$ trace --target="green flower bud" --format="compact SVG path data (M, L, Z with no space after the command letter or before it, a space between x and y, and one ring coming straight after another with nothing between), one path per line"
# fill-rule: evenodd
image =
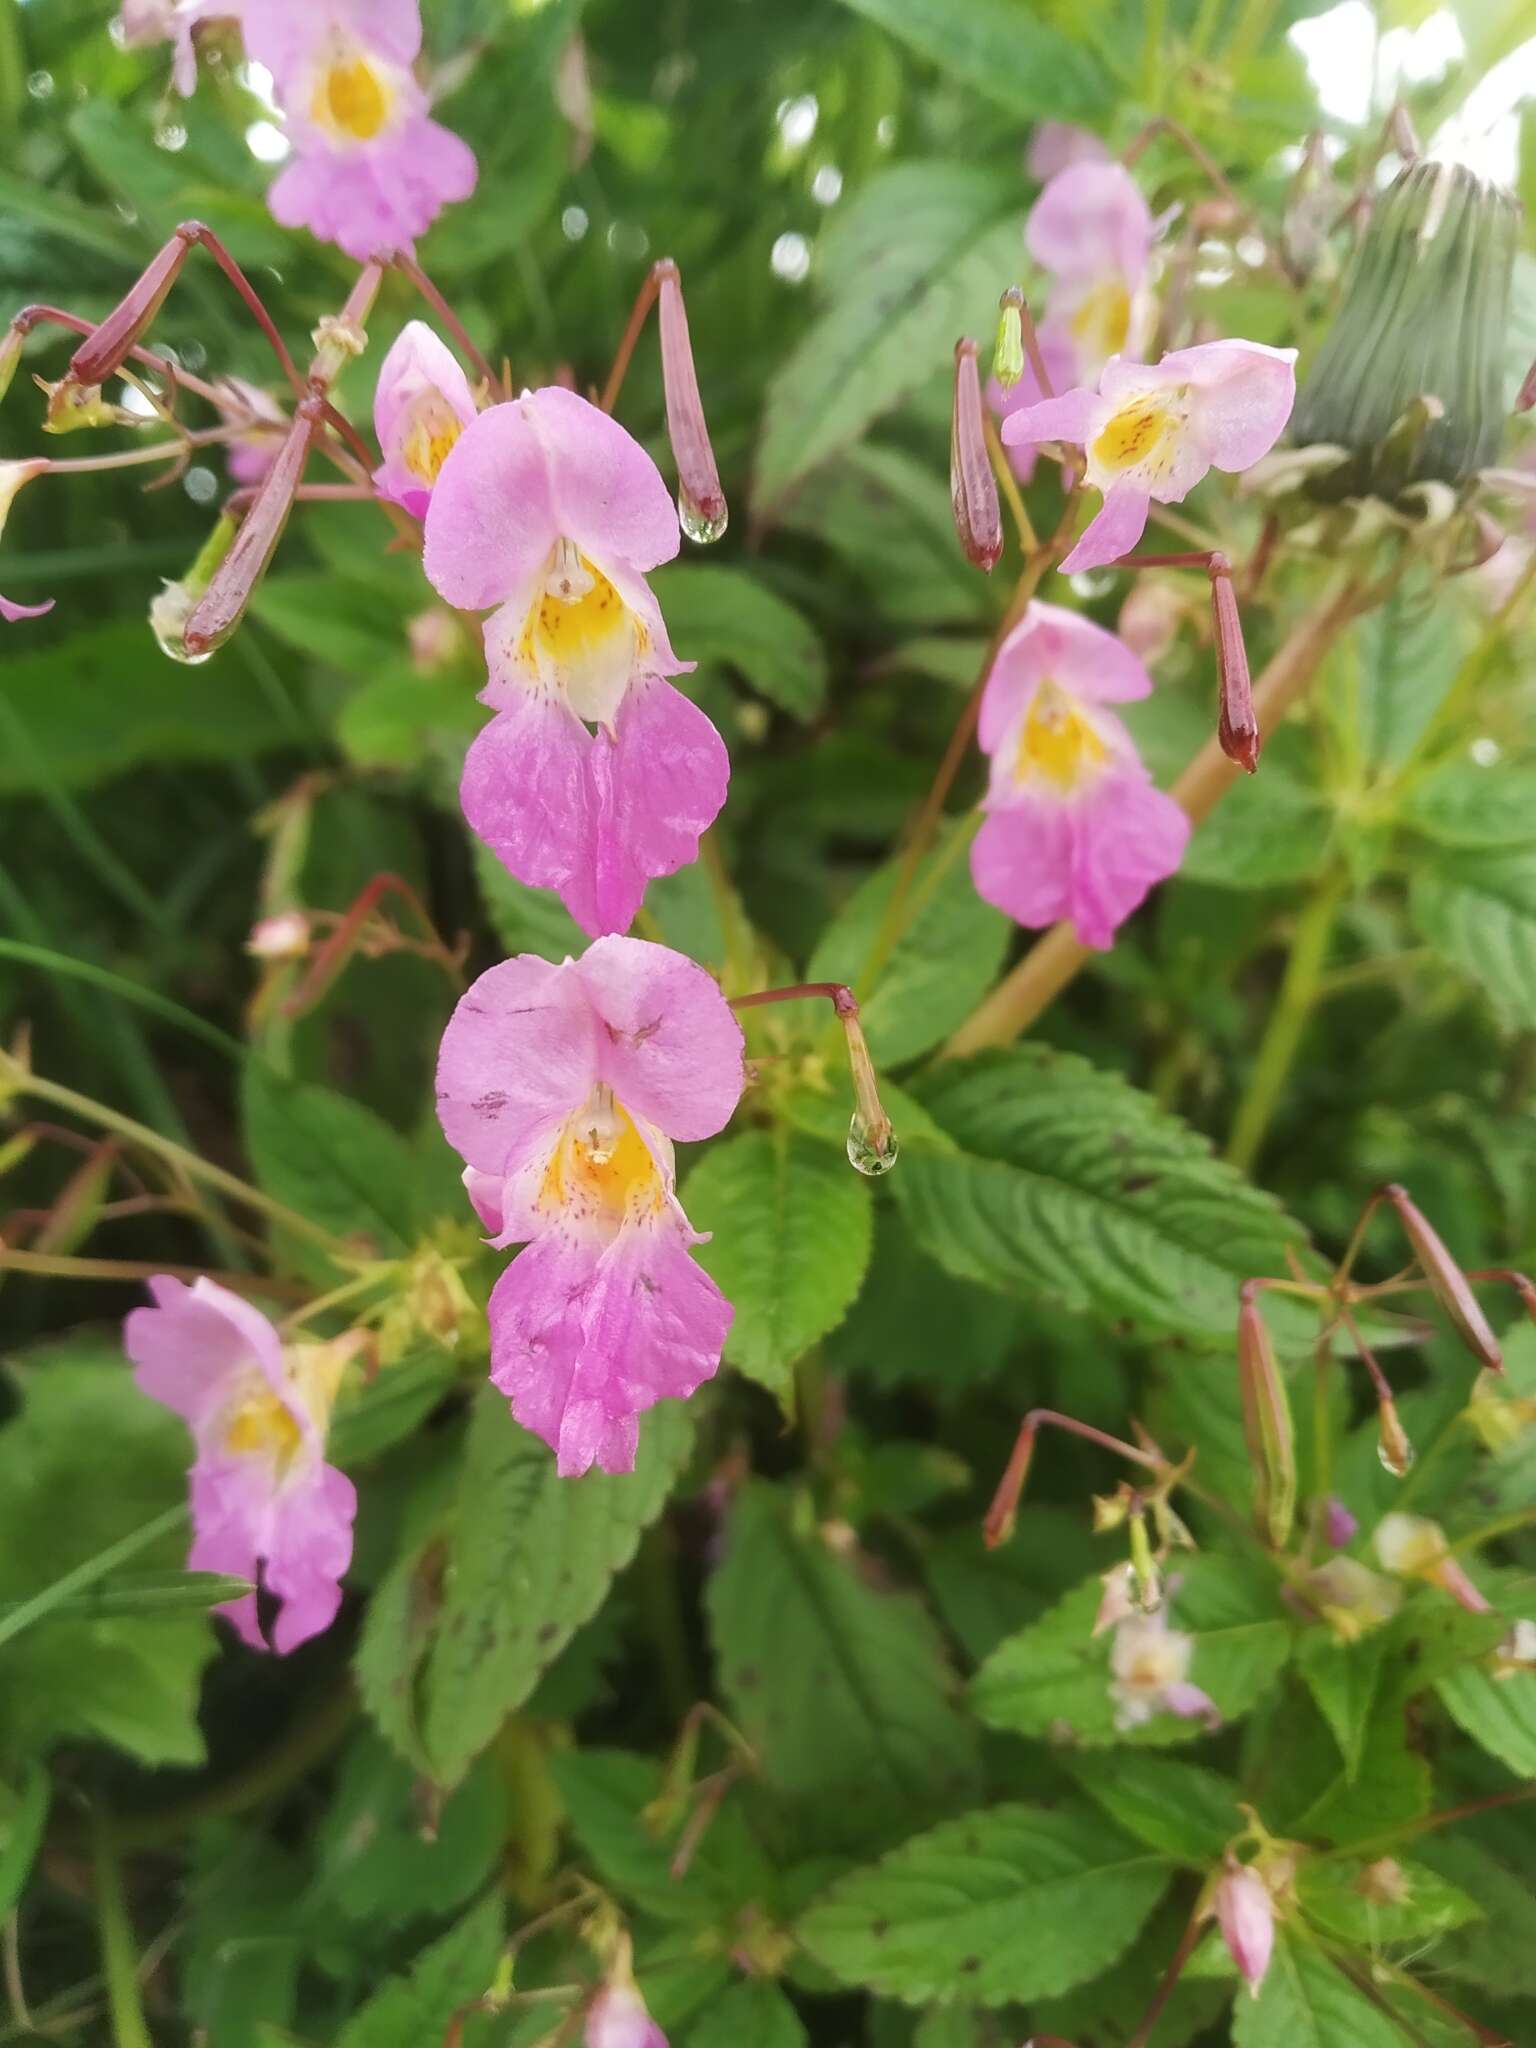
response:
M1422 161L1405 169L1380 199L1343 290L1339 311L1298 398L1290 435L1298 449L1324 444L1346 451L1337 468L1312 475L1308 494L1333 500L1371 495L1391 500L1408 486L1434 481L1459 488L1496 456L1506 411L1503 361L1519 221L1519 205L1508 193L1462 166Z

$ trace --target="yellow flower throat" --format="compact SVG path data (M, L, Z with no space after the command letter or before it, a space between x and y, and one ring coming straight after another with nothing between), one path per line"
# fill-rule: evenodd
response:
M1015 772L1020 783L1045 781L1061 793L1069 793L1094 774L1108 759L1108 749L1072 695L1048 677L1038 688L1028 710L1018 744Z

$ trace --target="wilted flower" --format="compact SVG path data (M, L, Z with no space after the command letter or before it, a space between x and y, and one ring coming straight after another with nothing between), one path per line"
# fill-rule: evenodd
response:
M1431 1519L1396 1511L1383 1517L1373 1536L1378 1559L1387 1570L1404 1577L1420 1578L1448 1593L1470 1612L1486 1612L1490 1605L1454 1557L1441 1527Z
M640 905L648 879L687 865L724 801L730 761L710 720L665 679L692 666L676 660L645 572L674 557L680 544L677 510L654 462L621 426L573 392L550 386L484 412L465 432L444 465L427 513L424 564L442 597L463 609L497 608L483 626L490 682L481 697L498 713L469 749L460 792L467 820L521 882L556 889L573 917L591 934L624 930Z
M1106 566L1134 548L1145 527L1151 501L1178 502L1214 467L1231 472L1244 471L1268 452L1285 426L1293 403L1295 350L1225 339L1166 354L1155 367L1111 359L1095 389L1084 386L1016 413L1001 428L1008 446L1059 440L1084 447L1088 482L1104 494L1104 503L1061 566L1068 573Z
M317 0L300 7L291 0L241 0L246 53L271 71L295 152L268 191L269 210L283 227L307 227L359 262L409 248L446 203L466 199L476 186L477 161L466 143L429 117L427 97L412 71L421 46L420 0Z
M1212 1907L1225 1945L1252 1996L1256 1996L1269 1966L1274 1942L1274 1911L1269 1889L1257 1871L1230 1858L1213 1894Z
M1115 636L1073 612L1035 601L1004 641L985 686L977 735L992 763L983 824L970 851L977 893L1029 928L1070 917L1083 944L1102 949L1155 883L1176 870L1188 840L1190 823L1178 804L1154 786L1123 723L1105 706L1146 696L1152 681L1138 659Z
M438 1107L445 1134L467 1162L469 1192L495 1244L526 1243L491 1298L492 1380L510 1398L515 1417L556 1449L560 1473L633 1470L640 1412L662 1398L685 1398L716 1369L733 1311L688 1252L699 1241L675 1196L673 1140L700 1141L726 1124L743 1089L742 1034L731 1009L705 971L665 946L608 936L559 966L528 954L489 969L461 999L443 1038L438 1071Z
M45 471L49 465L45 459L38 458L33 460L0 462L0 533L3 528L13 500L22 486ZM53 608L53 599L31 606L18 604L0 595L0 619L10 622L42 616Z
M1339 1642L1353 1642L1393 1618L1401 1604L1401 1593L1394 1583L1353 1559L1339 1556L1310 1571L1304 1583L1305 1598Z
M1112 356L1139 356L1150 335L1151 300L1146 283L1155 228L1149 208L1128 169L1113 160L1079 159L1050 178L1029 216L1024 237L1031 256L1053 279L1041 331L1069 348L1076 382L1092 379Z
M650 2015L638 1988L631 1983L614 1983L601 1990L586 2010L583 2048L668 2048L667 2037Z
M411 321L403 328L381 364L374 400L374 425L384 461L372 476L378 495L399 504L414 517L424 518L442 465L464 431L476 418L475 398L463 369L439 337L423 322Z
M155 1306L132 1311L125 1320L124 1341L140 1390L182 1416L191 1428L197 1453L191 1475L192 1542L187 1568L257 1579L282 1603L272 1630L272 1647L283 1654L329 1626L341 1601L339 1579L350 1561L356 1497L351 1480L324 1461L325 1440L337 1383L350 1351L350 1343L284 1345L275 1327L254 1307L205 1277L188 1287L174 1277L158 1276L148 1282ZM251 1646L264 1649L254 1592L219 1608Z
M1159 1713L1169 1713L1184 1719L1203 1719L1210 1728L1219 1724L1219 1711L1208 1695L1187 1678L1195 1647L1194 1637L1171 1628L1163 1612L1151 1615L1135 1613L1118 1623L1110 1653L1111 1697L1116 1706L1116 1726L1123 1731L1143 1724Z

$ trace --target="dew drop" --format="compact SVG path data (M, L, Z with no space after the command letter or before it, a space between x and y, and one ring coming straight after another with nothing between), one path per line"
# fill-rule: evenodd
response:
M1416 1455L1412 1446L1405 1439L1399 1444L1394 1446L1385 1441L1378 1441L1377 1452L1379 1462L1388 1473L1397 1478L1402 1478L1412 1469Z
M55 88L55 80L50 72L40 69L27 76L26 89L31 97L39 101L46 100L53 95Z
M718 513L713 515L707 512L686 491L680 491L678 499L679 520L683 531L691 541L701 545L711 544L719 540L726 532L729 520L728 508L722 499Z
M890 1171L897 1161L899 1148L894 1132L887 1132L882 1149L872 1142L865 1119L856 1111L850 1123L847 1141L847 1157L855 1170L868 1177L878 1177Z
M172 121L166 121L155 129L153 138L156 146L171 153L180 152L186 145L188 137L186 128L180 124Z
M168 580L149 608L149 623L156 642L163 654L180 665L198 666L210 659L214 650L211 646L196 653L187 648L185 636L187 623L194 606L194 600L186 585Z

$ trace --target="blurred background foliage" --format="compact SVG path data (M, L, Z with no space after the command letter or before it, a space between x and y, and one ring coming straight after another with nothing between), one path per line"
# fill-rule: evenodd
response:
M962 1076L902 1089L1024 944L950 866L868 1012L904 1135L931 1113L963 1149L961 1164L906 1160L878 1199L839 1165L841 1084L813 1085L820 1025L762 1027L794 1081L771 1087L772 1128L728 1138L684 1191L740 1318L701 1446L657 1417L638 1494L570 1537L580 1590L546 1598L548 1643L519 1648L486 1589L482 1664L439 1667L412 1635L412 1601L442 1559L444 1502L476 1498L507 1544L503 1596L559 1545L554 1484L448 1398L465 1367L426 1351L355 1415L361 1542L343 1625L282 1666L223 1648L195 1612L64 1617L0 1650L0 1722L14 1801L0 1891L12 1906L49 1802L35 1759L50 1751L58 1779L38 1902L27 1906L25 1989L48 2039L102 2040L94 1922L116 1929L115 1850L93 1889L85 1811L116 1807L157 2042L435 2042L491 1973L502 1936L489 1874L534 1912L571 1841L642 1925L651 2003L688 2047L980 2048L1015 2037L982 2011L851 1995L785 1932L833 1874L977 1798L1074 1792L1030 1712L983 1731L954 1707L952 1677L1109 1560L1077 1509L1100 1467L1058 1452L1014 1550L983 1560L974 1525L1017 1411L1048 1399L1112 1427L1133 1407L1245 1499L1227 1329L1237 1278L1282 1267L1289 1226L1212 1164L1172 1111L1221 1148L1252 1089L1300 920L1325 921L1326 964L1247 1160L1289 1215L1335 1252L1374 1183L1402 1179L1469 1263L1536 1264L1536 751L1530 656L1474 579L1397 598L1333 656L1311 708L1195 840L1185 868L1054 1008L996 1087ZM968 569L952 534L947 483L950 348L1022 273L1028 132L1043 118L1080 121L1118 149L1156 114L1184 121L1266 222L1281 222L1303 138L1329 135L1338 201L1371 179L1393 90L1431 137L1536 33L1532 0L1394 0L1375 9L1377 90L1339 109L1365 11L1264 0L654 0L426 0L442 117L478 150L481 188L424 240L421 259L484 347L523 381L600 385L649 262L677 258L732 527L656 578L673 639L733 754L722 889L695 868L651 890L655 935L723 969L747 926L764 976L852 974L874 927L890 846L927 784L1013 580ZM372 507L301 507L246 625L206 668L169 664L144 623L151 594L193 560L227 485L202 463L147 495L139 472L42 481L19 498L5 535L6 592L59 606L0 646L0 1027L29 1031L37 1070L256 1180L302 1212L402 1250L445 1228L474 1243L430 1111L430 1068L454 989L430 960L357 958L296 1025L243 950L257 915L293 906L339 914L381 870L406 879L471 962L572 943L564 913L475 854L454 801L480 659L462 632L427 673L407 634L431 595ZM97 0L0 0L0 297L102 315L179 219L206 218L249 270L294 348L351 282L345 259L270 222L271 109L226 52L182 103L159 53L117 49ZM137 1288L4 1276L13 1419L0 1436L0 1593L21 1601L176 1500L180 1439L126 1387L112 1325ZM1417 1929L1456 1995L1523 2039L1536 2021L1531 1843L1516 1814L1436 1854L1484 1918ZM639 1822L682 1714L708 1688L712 1648L725 1704L764 1758L776 1798L723 1812L680 1886ZM1214 234L1191 284L1190 319L1307 354L1337 291L1342 237L1297 286ZM1173 576L1181 627L1135 730L1165 783L1211 727L1214 684L1201 583ZM1190 1179L1183 1248L1112 1220L1081 1133L1154 1132ZM191 370L272 381L262 344L211 267L194 255L154 332ZM1030 2022L1106 2048L1125 2042L1178 1927L1163 1917L1093 1991L1029 2004ZM1298 1757L1291 1820L1326 1801L1329 1709L1297 1682L1267 1705L1274 1755ZM248 1256L196 1218L119 1220L85 1249L200 1265ZM1536 1770L1536 1721L1445 1764L1440 1803ZM47 1142L8 1156L8 1210L47 1207L79 1161ZM733 1460L781 1483L745 1494L726 1579L704 1483ZM363 419L382 347L419 305L391 278L342 401ZM1288 561L1248 623L1256 667L1323 571ZM1137 171L1158 211L1209 197L1199 166L1160 140ZM654 340L645 341L619 411L668 469ZM1449 1428L1436 1370L1465 1377L1448 1348L1404 1365L1416 1427ZM1182 1989L1166 2041L1228 2038L1215 1978ZM0 411L5 457L38 449L38 400L24 373ZM1520 257L1510 388L1536 352L1536 265ZM1241 556L1259 515L1214 494L1191 504ZM804 1499L863 1544L861 1575L808 1537ZM1515 81L1513 168L1536 201L1536 132ZM809 1692L753 1704L764 1661L810 1677ZM1529 1459L1480 1482L1482 1507L1520 1503ZM439 1740L424 1764L395 1713L404 1687ZM1076 599L1112 624L1126 580L1101 574ZM1367 1424L1349 1445L1361 1497L1381 1502ZM485 2041L537 2040L550 2020L475 2020ZM41 329L24 369L57 376L67 349ZM133 1563L167 1574L181 1551L171 1528ZM13 1979L0 2041L31 2039ZM1367 2040L1349 2011L1323 2043ZM1070 1157L1077 1195L1041 1185ZM1018 1184L965 1166L1005 1157Z

